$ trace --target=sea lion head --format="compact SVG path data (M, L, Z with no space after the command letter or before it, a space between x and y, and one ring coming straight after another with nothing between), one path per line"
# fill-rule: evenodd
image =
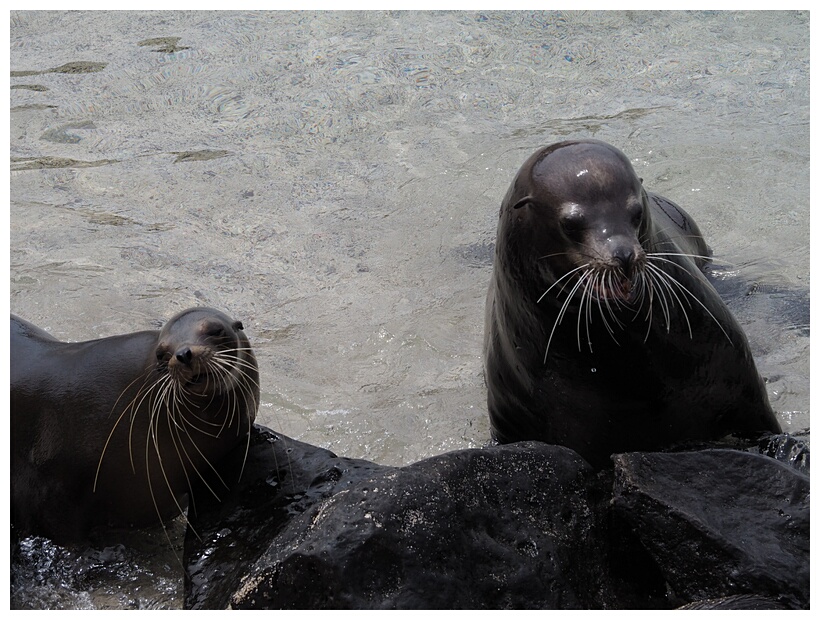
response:
M198 396L228 393L241 384L251 366L255 372L255 361L251 362L252 355L248 341L243 332L243 324L214 309L199 307L186 310L171 318L160 332L156 349L157 370L161 373L167 373L177 388L190 395Z
M621 151L605 143L591 139L558 143L538 151L522 166L505 201L509 223L519 239L517 245L527 247L531 260L535 260L541 284L549 287L560 282L561 289L577 299L587 298L616 305L628 304L635 299L646 261L646 253L640 241L647 229L649 213L646 194L628 159Z

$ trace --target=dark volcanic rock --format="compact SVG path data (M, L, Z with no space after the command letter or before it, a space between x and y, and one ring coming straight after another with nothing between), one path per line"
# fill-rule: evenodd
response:
M452 452L399 468L344 458L256 427L241 483L223 503L198 503L186 540L186 608L672 608L687 605L702 608L799 608L808 606L809 546L808 476L769 457L733 450L615 455L615 470L596 472L570 449L532 442ZM245 450L236 455L238 468Z
M615 456L615 484L613 504L615 514L629 524L640 543L649 553L675 596L686 602L750 594L768 598L790 607L808 607L809 579L809 478L788 465L767 457L734 450L706 450L671 454L635 453Z
M231 603L236 608L333 608L582 608L602 606L606 597L599 579L602 551L597 545L593 472L577 455L563 448L532 443L454 452L395 470L378 471L293 519L251 569Z
M222 504L198 505L186 541L186 608L294 608L545 607L580 608L605 606L611 595L602 584L601 567L604 561L596 506L611 481L601 485L592 469L574 452L560 447L529 443L454 452L398 469L339 457L327 451L256 428L241 485Z
M219 502L206 493L199 492L194 495L205 499L196 502L194 511L189 510L189 526L186 536L183 562L186 566L184 607L191 609L217 609L226 607L242 576L292 519L337 491L342 490L372 471L382 472L394 469L361 460L336 457L332 452L281 436L261 426L254 426L246 460L244 446L232 454L233 468L237 471L244 466L241 481L224 501Z

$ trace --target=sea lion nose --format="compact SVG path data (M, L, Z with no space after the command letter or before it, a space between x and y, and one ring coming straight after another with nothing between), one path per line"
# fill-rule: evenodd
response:
M192 352L190 348L186 346L177 350L175 354L176 359L181 363L185 364L189 364L192 358Z
M635 254L631 248L623 247L616 247L612 254L612 258L617 262L618 262L620 267L624 272L629 273L634 262Z
M611 250L610 254L612 262L619 269L628 277L630 277L632 273L632 269L635 264L635 251L631 245L619 244Z
M616 234L608 238L606 242L606 249L608 252L610 265L619 269L627 277L631 277L636 265L643 253L641 247L631 235L621 234Z

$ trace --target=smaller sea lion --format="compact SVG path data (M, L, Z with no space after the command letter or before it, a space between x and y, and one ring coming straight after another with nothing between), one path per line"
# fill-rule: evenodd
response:
M92 526L137 527L155 524L182 512L193 486L202 484L214 494L232 482L220 468L220 459L239 444L247 441L259 404L259 380L256 360L241 323L212 308L196 307L178 313L159 331L143 331L84 342L62 342L20 317L11 316L11 520L20 535L41 534L63 543L83 538Z
M780 433L743 331L702 271L711 254L695 222L682 208L661 196L647 192L623 152L596 139L555 143L536 152L520 167L500 208L493 272L486 303L484 358L489 410L493 434L498 441L539 440L572 448L597 467L609 465L612 453L658 449L685 441L717 439L731 433Z

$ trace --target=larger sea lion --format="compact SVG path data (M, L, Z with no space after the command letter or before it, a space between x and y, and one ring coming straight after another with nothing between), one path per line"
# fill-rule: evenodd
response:
M232 482L220 468L219 459L247 439L259 405L258 366L241 323L216 310L199 307L179 312L159 331L144 331L83 342L62 342L28 322L11 315L11 519L20 535L43 534L63 543L82 538L94 526L145 526L181 513L193 485L199 484L217 494Z
M606 466L612 453L656 449L686 441L716 439L732 433L780 432L744 333L702 271L711 254L695 222L675 203L645 190L626 156L614 147L594 139L560 142L535 152L521 167L505 196L500 211L492 279L487 296L484 355L489 413L494 437L501 442L540 440L573 448L595 466Z

